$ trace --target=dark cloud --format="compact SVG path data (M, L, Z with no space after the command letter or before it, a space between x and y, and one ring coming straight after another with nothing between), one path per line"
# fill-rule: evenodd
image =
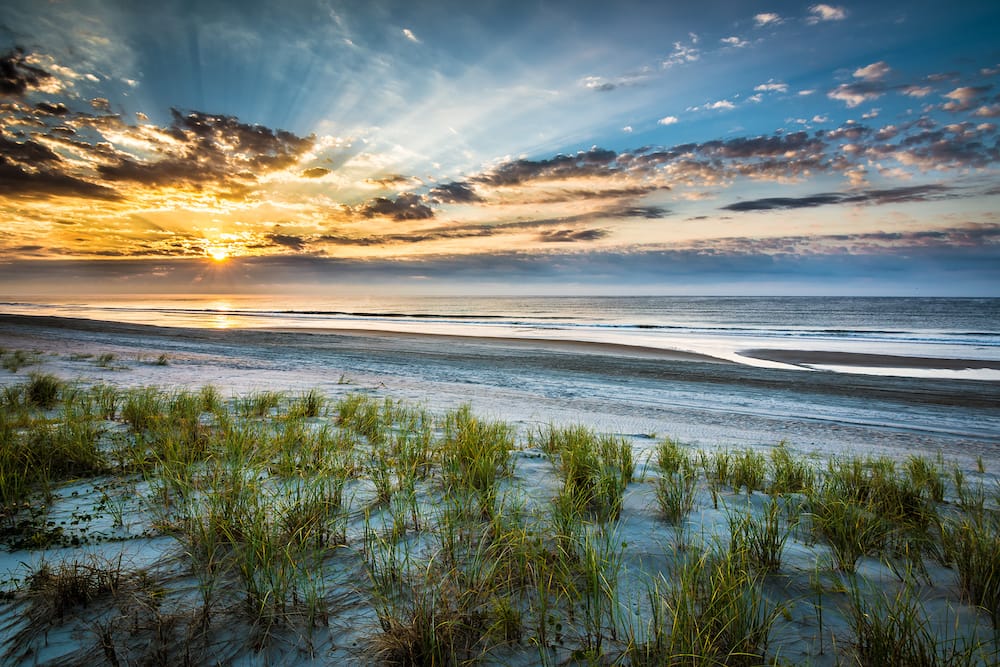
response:
M400 194L395 200L381 197L369 201L361 209L361 214L368 218L379 216L391 217L396 220L411 220L428 219L434 216L433 210L423 202L423 198L419 195L408 193Z
M487 173L470 179L475 182L496 186L512 186L535 180L556 180L603 175L610 171L609 167L615 162L617 155L614 151L596 148L586 151L582 151L574 155L558 155L550 159L536 161L523 159L506 163Z
M741 212L769 210L778 210L798 208L807 208L830 204L842 203L842 195L831 193L795 198L776 197L737 202L721 208L724 210L737 211Z
M52 75L43 69L29 63L23 49L18 47L0 56L0 94L17 97L23 96L27 91L37 88L44 82L53 79Z
M49 148L33 140L29 140L22 142L15 142L0 135L0 160L7 164L17 164L28 168L60 162L61 158Z
M560 229L558 230L547 230L539 233L538 240L546 243L591 241L600 239L608 236L609 232L603 229L585 229L581 230L567 229Z
M215 156L222 152L234 152L253 169L275 170L286 167L295 162L301 154L310 148L314 142L314 137L300 137L290 132L242 123L236 117L192 111L183 114L176 109L172 109L173 122L172 129L176 137L179 131L199 154Z
M765 198L738 202L722 207L722 210L742 212L807 208L835 204L880 204L925 201L949 196L950 188L938 185L923 185L884 189L870 190L857 193L822 193L801 197L783 197Z
M69 109L65 104L59 103L54 104L46 102L41 102L35 105L36 109L46 114L58 116L62 116L69 113Z
M192 111L184 114L172 108L173 122L165 131L178 142L178 146L163 147L158 160L141 161L123 154L117 154L114 161L98 166L99 173L108 180L132 182L147 185L215 184L229 189L238 194L259 175L291 166L313 145L314 137L300 137L290 132L242 123L234 117Z
M620 208L612 209L603 213L609 217L624 218L634 218L657 219L665 218L671 214L670 210L657 206L626 206Z
M298 251L303 250L306 244L306 240L300 236L277 233L268 234L268 239L274 244L286 247Z
M819 153L825 148L825 144L820 138L810 136L808 132L801 131L789 134L743 138L738 138L722 141L711 141L700 144L694 149L697 153L708 156L735 159L757 158L783 156L801 153Z
M54 171L39 170L29 171L19 166L0 159L0 196L15 199L36 199L54 197L75 197L94 198L110 200L119 198L113 189Z
M428 195L430 201L436 203L473 203L483 201L482 197L479 196L468 182L459 182L457 181L437 186L431 189Z
M64 173L66 167L61 157L48 147L32 140L17 142L0 136L0 195L16 199L30 199L45 198L49 196L70 196L93 197L104 199L115 199L117 194L111 189Z
M319 167L312 167L314 168L309 168L303 171L301 175L306 178L319 178L324 176L330 173L330 170L325 168Z

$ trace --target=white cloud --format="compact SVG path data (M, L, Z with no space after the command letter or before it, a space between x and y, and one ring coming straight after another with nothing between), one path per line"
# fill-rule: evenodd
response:
M690 107L687 109L690 111L713 110L730 110L735 108L735 105L730 101L724 99L713 102L707 103L703 105Z
M882 110L878 108L874 108L867 112L862 115L862 119L872 119L878 117L879 113Z
M680 120L675 116L665 116L657 121L658 125L668 126L676 123Z
M930 95L933 91L932 87L911 85L903 88L902 91L905 95L918 98L922 98Z
M762 101L762 96L759 92L747 98L747 102L758 103Z
M766 83L755 86L754 90L758 92L787 92L788 88L787 84L770 80Z
M747 46L749 42L740 38L736 36L731 36L720 39L720 42L729 46L736 48L741 48Z
M632 126L628 125L624 127L623 126L622 131L626 133L631 133L634 131L633 130Z
M754 16L754 20L757 26L759 27L771 24L781 23L782 19L778 14L770 12L759 13Z
M842 84L827 94L830 99L838 100L844 102L849 107L853 108L867 101L877 99L883 93L879 90L873 90L861 88L860 84L856 85L848 84Z
M829 122L829 117L825 115L815 115L812 119L812 123L824 123Z
M804 89L806 90L802 90L797 93L800 96L808 96L813 94L816 92L815 89Z
M891 72L891 68L883 61L879 61L863 67L859 68L854 71L853 76L868 81L878 81L883 79Z
M693 40L691 46L685 45L680 42L674 42L674 51L662 62L662 66L666 68L675 65L697 61L700 57L700 51L692 45L696 42L696 37L692 33Z
M843 7L837 7L825 4L818 4L810 7L809 10L812 15L807 22L814 24L823 21L835 21L844 20L848 14Z
M992 105L982 105L972 114L977 117L986 117L991 118L1000 117L1000 104L994 104Z
M405 37L407 39L415 43L420 43L420 41L411 30L407 28L403 28L402 33Z

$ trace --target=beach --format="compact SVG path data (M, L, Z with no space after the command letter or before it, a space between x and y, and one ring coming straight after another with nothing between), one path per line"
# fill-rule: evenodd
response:
M958 540L979 488L984 540L996 539L994 488L1000 468L1000 382L821 371L803 366L823 363L951 368L962 363L914 357L891 360L807 351L766 352L787 368L756 367L691 352L598 342L294 327L213 329L0 314L0 345L6 358L23 351L24 366L0 372L0 382L24 415L33 377L53 376L94 402L110 391L120 402L101 418L94 442L136 462L71 476L7 516L6 551L0 555L0 637L9 664L128 664L155 656L201 664L439 664L443 657L495 665L570 664L660 664L681 647L677 604L700 591L700 576L732 586L739 600L759 599L741 612L756 638L696 645L720 664L840 664L857 656L861 618L914 612L910 627L888 629L903 642L927 630L931 649L944 656L968 650L972 664L990 664L997 654L985 603L969 599L955 565L945 565L936 541ZM926 466L936 514L948 529L904 513L855 547L839 547L817 518L839 502L854 461L889 490L913 483ZM617 474L609 499L581 488L605 489L603 477L571 485L573 456L597 456L587 467ZM771 530L780 555L761 571L741 544L755 531ZM124 405L144 395L168 415L195 401L194 415L142 422ZM70 576L83 577L87 601L52 602L53 589ZM295 529L287 528L307 496L332 513ZM176 453L184 423L210 439L201 453ZM865 504L864 516L895 516L896 505ZM57 404L42 415L58 426L72 413ZM914 557L899 555L918 544L917 530L931 545ZM331 470L306 452L327 447ZM475 458L492 450L487 477ZM688 489L675 508L669 490ZM698 624L697 641L711 628Z
M862 449L901 457L915 449L928 454L942 453L964 461L1000 459L1000 383L933 378L925 379L750 367L691 353L632 346L553 340L424 335L383 331L292 329L198 329L8 315L0 317L0 347L42 350L46 366L62 377L134 386L148 384L171 387L213 384L232 394L265 389L300 390L316 387L335 395L361 389L402 398L442 411L469 402L476 411L523 425L581 423L602 431L638 437L655 433L702 446L772 446L783 440L802 451L833 454ZM118 370L99 368L71 356L114 353ZM154 358L162 353L171 359L167 367L135 362L138 357ZM815 353L801 352L792 360L815 359Z

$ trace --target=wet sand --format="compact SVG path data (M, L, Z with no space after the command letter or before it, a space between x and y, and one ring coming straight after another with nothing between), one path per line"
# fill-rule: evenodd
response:
M990 369L1000 370L1000 361L890 355L854 353L831 351L816 351L773 349L753 349L741 351L741 356L802 366L825 365L832 365L853 367L914 368L942 370Z

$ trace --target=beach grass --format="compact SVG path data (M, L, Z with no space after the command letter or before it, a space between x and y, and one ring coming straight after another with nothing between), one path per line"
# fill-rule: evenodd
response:
M635 440L571 425L525 428L477 416L468 405L439 414L373 393L256 391L226 399L218 389L121 388L102 382L91 386L38 374L4 388L0 416L0 540L24 565L20 573L3 573L4 664L202 662L215 653L224 663L305 661L336 655L340 661L397 665L536 664L706 665L839 664L988 665L998 660L997 625L1000 583L1000 489L985 472L916 456L898 460L858 455L819 460L797 454L787 442L761 449L698 450L666 437L642 450ZM154 566L133 564L121 555L134 546L133 554L158 553ZM110 558L79 549L85 542L113 554ZM636 461L655 461L638 476Z

